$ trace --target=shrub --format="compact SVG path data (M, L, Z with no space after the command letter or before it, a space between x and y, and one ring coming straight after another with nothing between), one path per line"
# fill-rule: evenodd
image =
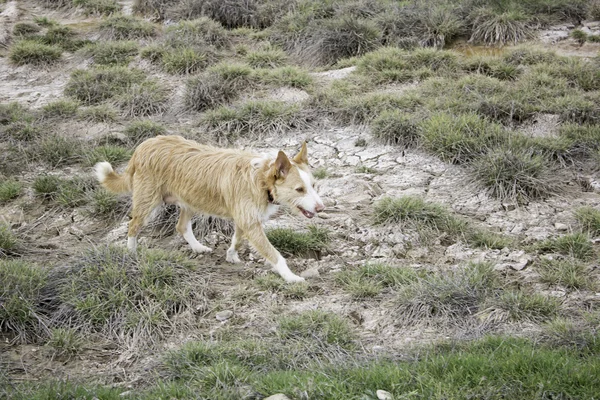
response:
M94 63L100 65L127 65L138 53L138 47L137 43L129 41L114 41L116 42L107 41L105 42L98 42L88 46L84 50L87 55L93 58Z
M281 50L277 49L267 49L263 50L255 51L248 53L245 57L246 62L253 68L275 68L283 66L287 64L287 56L285 52Z
M137 144L145 140L159 135L163 135L167 133L167 131L165 127L159 124L149 120L143 120L139 121L134 121L125 129L124 133L133 143Z
M78 103L68 100L57 100L57 101L50 103L46 105L42 108L42 113L45 118L69 118L73 117L77 115L78 107Z
M4 223L0 223L0 256L6 255L6 253L16 248L18 242L15 236L8 225ZM0 318L0 326L2 325L2 321ZM2 262L0 259L0 263Z
M507 136L502 127L496 123L492 123L474 114L462 114L455 116L443 113L438 113L423 121L420 125L423 135L424 146L445 161L459 164L471 161L487 152L489 148L494 148L506 142Z
M307 311L294 316L281 317L278 321L277 333L280 337L286 339L301 338L310 339L315 338L323 343L332 344L336 344L342 347L350 348L354 345L355 334L350 327L347 321L335 314L317 310L315 311Z
M309 226L308 232L296 232L295 230L286 228L279 228L273 229L267 232L267 236L272 245L282 253L288 255L306 255L312 253L319 253L327 249L330 239L330 234L328 230L317 226Z
M582 227L582 229L592 235L596 236L600 235L600 210L588 206L579 208L575 212L575 217L576 219Z
M136 69L131 69L124 67L116 66L83 70L77 70L72 73L70 79L65 88L66 95L76 99L87 105L94 105L114 97L123 93L133 85L141 83L144 79L144 73Z
M578 259L585 260L591 259L595 253L592 245L587 235L582 233L576 233L574 234L569 234L558 237L557 238L549 239L537 244L535 247L542 252L554 252L570 256Z
M44 335L44 323L45 319L41 312L40 304L43 299L43 290L47 281L47 270L20 260L0 260L0 279L3 283L0 287L0 298L2 298L2 307L0 307L0 331L9 333L16 340L22 342L30 341Z
M18 181L12 180L5 180L0 183L0 203L7 202L19 196L21 192L22 186Z
M473 28L471 34L470 42L481 43L488 45L498 45L515 44L533 37L534 25L529 17L521 11L517 9L506 11L499 13L493 10L486 8L482 8L475 12L473 23Z
M155 25L142 19L131 16L121 15L115 15L104 19L100 25L101 30L106 37L113 40L126 40L150 38L156 36L157 32Z
M38 66L52 64L60 59L62 51L59 47L51 45L47 45L31 40L22 40L11 46L9 54L11 61L17 65L33 64Z
M385 110L371 122L371 131L373 136L387 144L399 145L406 148L415 146L419 141L421 137L420 129L414 119L397 110Z
M162 113L167 110L168 105L169 95L167 89L157 82L148 80L137 84L133 84L126 88L124 92L115 98L115 102L122 110L126 117L143 117Z
M560 184L556 176L549 168L547 161L541 156L535 154L533 150L514 147L491 150L473 163L473 170L474 178L485 188L489 189L491 195L503 200L507 198L525 200L545 198L555 194L560 191Z

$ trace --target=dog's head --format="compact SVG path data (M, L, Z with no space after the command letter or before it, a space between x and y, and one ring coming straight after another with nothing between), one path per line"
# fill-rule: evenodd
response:
M315 180L311 172L308 163L306 141L297 155L290 160L283 151L279 151L278 155L271 167L269 173L272 178L272 189L270 189L270 196L273 196L274 201L287 206L296 214L301 214L308 218L313 218L315 214L324 210L324 204L315 189Z

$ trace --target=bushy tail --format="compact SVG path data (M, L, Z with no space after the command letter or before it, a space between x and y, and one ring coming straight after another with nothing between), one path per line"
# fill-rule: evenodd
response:
M117 174L113 169L110 163L106 162L101 162L95 165L95 170L98 181L107 189L112 192L117 193L124 193L131 192L130 175L126 172L121 175Z

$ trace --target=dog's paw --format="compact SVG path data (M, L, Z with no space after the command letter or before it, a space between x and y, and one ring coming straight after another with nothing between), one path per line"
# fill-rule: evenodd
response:
M226 256L226 261L234 264L241 263L241 261L237 252L235 251L231 251L231 253L228 249Z
M197 253L211 253L213 250L210 248L201 244L196 244L198 245L191 246L192 250Z
M295 275L290 275L292 276L288 276L284 277L284 280L289 283L293 283L304 282L305 280L305 278Z

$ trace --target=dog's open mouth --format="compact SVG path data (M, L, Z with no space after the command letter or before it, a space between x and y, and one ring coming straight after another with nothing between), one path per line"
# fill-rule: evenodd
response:
M299 206L298 207L298 208L302 213L305 217L309 218L313 218L315 214L316 213L310 212Z

